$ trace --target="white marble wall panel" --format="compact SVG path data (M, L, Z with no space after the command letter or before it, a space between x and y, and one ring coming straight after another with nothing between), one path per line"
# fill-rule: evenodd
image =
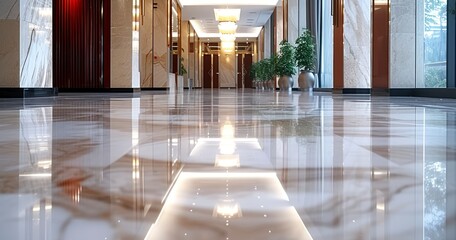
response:
M154 59L153 48L153 27L152 23L153 17L153 10L152 6L153 2L152 0L146 0L144 8L145 15L142 22L140 19L140 25L139 29L140 33L139 48L139 59L140 79L140 83L141 87L145 87L149 88L152 87L153 75L153 63Z
M288 0L288 41L293 44L294 44L299 35L300 30L299 27L299 0ZM296 74L292 76L294 80L294 86L292 87L298 87L298 80L297 82L299 71L298 73L298 70Z
M353 0L346 0L344 4L344 88L371 88L371 2L363 0L351 1Z
M153 55L153 87L168 87L168 51L169 53L168 44L168 25L167 0L155 0L155 3L157 3L157 7L154 11L154 23L153 28L154 32Z
M219 83L220 87L224 88L228 87L232 88L236 87L236 81L237 83L236 74L236 57L234 53L232 54L226 54L222 53L219 58Z
M416 48L416 23L415 18L416 4L416 0L391 0L390 3L390 60L390 88L415 88L415 70Z
M132 8L133 4L132 0L115 0L111 2L111 78L111 88L132 88Z
M46 87L52 87L52 0L21 0L20 5L20 87L37 87L41 88Z
M1 19L0 22L0 40L0 87L16 87L16 88L20 86L19 77L20 68L19 59L20 59L19 52L19 40L20 24L18 20L5 20ZM19 9L19 5L17 8Z

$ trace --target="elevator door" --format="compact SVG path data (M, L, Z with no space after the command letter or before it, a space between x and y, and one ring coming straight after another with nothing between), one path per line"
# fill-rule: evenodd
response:
M252 64L252 54L238 54L237 61L237 88L252 88L252 81L250 75L250 71Z
M219 58L217 54L205 54L203 60L203 88L219 88L219 81L218 77L219 73Z

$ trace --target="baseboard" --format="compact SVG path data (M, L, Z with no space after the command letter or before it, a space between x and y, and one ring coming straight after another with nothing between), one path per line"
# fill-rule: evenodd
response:
M371 94L371 89L369 88L344 88L343 90L342 88L342 93L345 94Z
M456 99L456 88L399 88L401 89L395 88L397 89L391 89L389 90L390 96L407 96L420 97L441 98L449 98Z
M51 97L55 96L59 93L58 92L56 88L0 88L0 98L25 98L46 97Z
M165 87L161 87L159 88L141 88L141 91L165 91L170 89Z

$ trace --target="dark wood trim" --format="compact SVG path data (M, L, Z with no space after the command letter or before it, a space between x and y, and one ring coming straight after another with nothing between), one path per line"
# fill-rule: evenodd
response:
M283 40L289 41L288 40L288 0L282 0L283 14Z
M333 0L333 29L334 27L333 34L334 32L333 41L333 49L334 53L333 66L333 86L335 90L342 90L344 87L344 41L343 20L344 22L343 14L344 8L343 10L343 5L341 0Z
M376 1L372 0L372 36L371 47L372 55L371 59L372 61L371 65L372 69L372 88L379 89L383 89L387 90L389 87L389 65L390 67L389 50L390 28L389 24L390 18L390 5L389 0L380 4Z

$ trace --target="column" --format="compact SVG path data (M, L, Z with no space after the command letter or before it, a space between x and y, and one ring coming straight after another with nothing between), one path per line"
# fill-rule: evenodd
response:
M19 61L20 55L19 48L20 22L19 13L20 9L18 1L12 0L8 0L0 2L0 33L8 33L0 35L0 87L20 87L19 77L20 67Z
M415 59L418 59L416 53L416 12L416 0L390 0L390 79L390 88L415 88Z
M132 88L132 23L132 19L133 4L132 0L115 0L111 2L111 16L113 16L111 20L111 88Z
M361 0L345 0L344 7L344 30L344 70L344 89L365 89L371 87L371 1Z

